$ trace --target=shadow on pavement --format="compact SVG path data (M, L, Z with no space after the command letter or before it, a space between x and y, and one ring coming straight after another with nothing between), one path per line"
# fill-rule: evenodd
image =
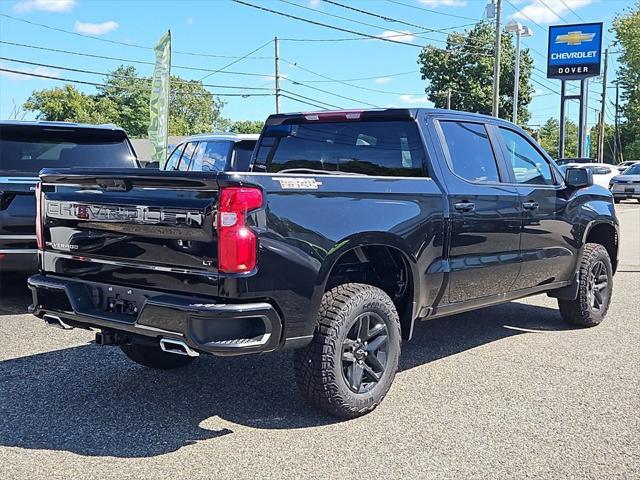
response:
M32 449L61 450L89 456L146 457L168 453L200 440L215 438L234 433L219 419L236 424L265 429L294 429L333 423L339 420L318 414L302 400L295 386L290 354L237 357L202 357L181 371L157 372L130 363L118 349L84 345L77 347L0 362L0 445ZM466 314L428 321L417 326L415 339L404 345L400 371L405 370L494 341L523 333L523 329L565 330L555 309L511 303Z

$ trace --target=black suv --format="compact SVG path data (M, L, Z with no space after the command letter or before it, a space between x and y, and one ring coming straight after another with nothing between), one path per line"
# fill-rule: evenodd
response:
M44 168L61 167L99 167L126 168L139 167L136 155L125 131L112 125L101 126L59 122L38 122L4 121L0 123L0 272L13 271L35 271L37 267L37 250L35 224L36 207L35 192L39 171Z

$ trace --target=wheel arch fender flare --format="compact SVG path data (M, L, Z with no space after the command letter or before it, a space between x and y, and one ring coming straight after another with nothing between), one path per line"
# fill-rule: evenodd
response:
M318 278L316 284L316 291L312 300L314 307L319 306L332 270L342 256L358 247L379 246L391 248L399 252L406 263L407 269L411 279L413 304L411 307L412 318L415 317L415 306L416 300L419 296L420 280L416 256L411 250L407 242L399 236L388 232L361 232L349 236L335 243L333 247L328 251L319 271Z

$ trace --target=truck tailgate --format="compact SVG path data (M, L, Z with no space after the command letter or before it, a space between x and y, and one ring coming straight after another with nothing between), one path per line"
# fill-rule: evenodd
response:
M41 216L43 223L44 248L42 266L43 271L104 283L212 295L217 294L217 237L213 218L218 196L218 187L215 172L205 174L136 169L69 170L59 169L42 171Z

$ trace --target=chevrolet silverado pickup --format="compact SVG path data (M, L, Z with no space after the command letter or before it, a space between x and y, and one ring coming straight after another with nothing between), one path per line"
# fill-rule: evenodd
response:
M619 243L618 228L611 192L594 184L589 170L569 167L564 174L525 131L508 122L481 115L430 109L392 109L367 111L337 111L273 115L268 118L253 155L251 172L196 172L132 170L47 169L40 174L37 226L41 272L28 279L34 300L29 311L56 328L95 328L98 345L116 345L134 362L161 370L184 366L203 354L228 355L293 350L296 380L304 397L325 412L347 418L371 412L387 394L398 368L402 340L410 340L417 323L545 292L558 300L560 315L572 325L588 327L601 323L610 304Z
M50 167L98 167L129 168L138 166L135 154L125 132L111 125L100 126L62 122L34 121L1 121L0 126L0 273L20 271L32 273L37 270L38 263L35 226L36 202L34 193L40 169Z

